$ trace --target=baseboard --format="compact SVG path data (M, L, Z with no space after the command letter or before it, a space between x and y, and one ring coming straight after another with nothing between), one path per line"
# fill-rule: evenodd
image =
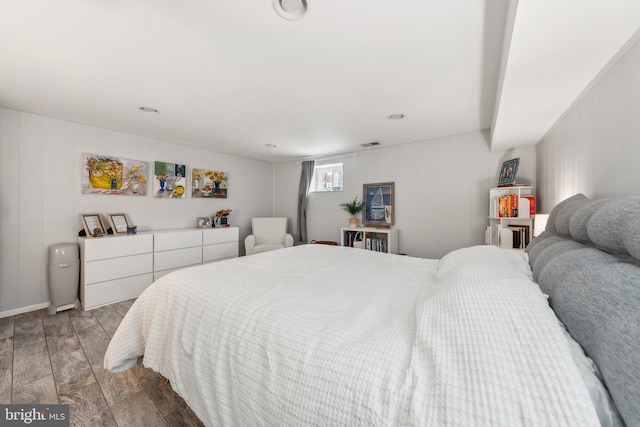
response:
M42 303L25 307L23 307L6 311L0 312L0 318L8 317L29 312L44 309L50 306L50 302Z

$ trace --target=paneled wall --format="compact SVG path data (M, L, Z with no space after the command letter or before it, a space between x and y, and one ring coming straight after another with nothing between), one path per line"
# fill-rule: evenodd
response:
M537 161L538 193L541 199L540 212L549 212L556 203L573 194L581 192L590 197L619 197L640 194L640 42L636 41L592 86L537 146Z
M0 316L22 311L45 304L49 300L47 282L47 253L49 244L75 241L78 232L81 228L80 213L127 213L132 221L142 231L194 227L198 216L211 216L219 209L232 209L230 224L240 227L241 240L250 232L250 217L261 215L272 216L273 190L271 185L255 185L273 180L273 164L189 147L179 144L6 109L0 109L0 236L1 240L0 277ZM96 195L82 194L81 179L83 171L82 153L92 153L148 161L150 171L154 161L185 163L188 167L213 168L227 172L229 176L229 194L227 199L158 199L150 196ZM148 195L152 191L149 182Z
M521 158L517 182L535 184L535 147L504 152L490 152L487 145L488 133L483 131L391 147L384 147L361 151L358 156L328 162L342 161L344 165L344 192L312 193L309 200L308 239L340 241L340 227L348 226L349 215L338 207L340 203L352 200L356 195L362 198L362 183L395 182L395 226L399 231L399 248L401 253L419 257L438 258L454 249L483 243L488 213L488 189L496 185L502 162L515 157ZM301 165L293 162L275 165L275 214L291 217L295 225L297 196Z

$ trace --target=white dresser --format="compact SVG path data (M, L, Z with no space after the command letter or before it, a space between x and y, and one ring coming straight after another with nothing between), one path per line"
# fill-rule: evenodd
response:
M147 233L128 236L111 236L99 238L78 238L81 257L81 285L80 290L82 304L85 310L115 302L136 297L153 282L153 247L154 237L152 233Z
M191 230L176 230L157 232L154 233L154 281L166 274L177 269L198 264L202 264L202 250L203 234L201 229L195 229Z
M146 232L135 235L122 235L97 238L78 237L81 255L81 302L85 310L139 296L151 283L169 272L190 266L217 261L238 256L239 240L239 229L235 227L205 229L187 229Z
M238 255L239 245L239 227L228 227L226 228L221 228L203 229L202 236L202 261L206 263L239 256Z

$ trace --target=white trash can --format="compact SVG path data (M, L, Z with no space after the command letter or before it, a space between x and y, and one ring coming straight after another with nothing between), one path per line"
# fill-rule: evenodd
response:
M61 309L80 308L80 303L78 298L79 282L79 251L77 243L59 243L49 246L49 252L48 269L50 298L51 304L48 309L48 315L54 315Z

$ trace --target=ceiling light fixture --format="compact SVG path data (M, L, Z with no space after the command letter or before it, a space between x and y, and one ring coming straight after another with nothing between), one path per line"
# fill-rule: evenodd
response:
M400 120L404 118L406 116L403 114L393 114L386 117L390 120Z
M153 113L158 114L160 113L159 110L149 107L141 106L137 108L139 109L137 110L148 113Z
M285 19L294 21L302 19L308 12L308 5L306 0L272 0L272 4L275 11L278 15Z

